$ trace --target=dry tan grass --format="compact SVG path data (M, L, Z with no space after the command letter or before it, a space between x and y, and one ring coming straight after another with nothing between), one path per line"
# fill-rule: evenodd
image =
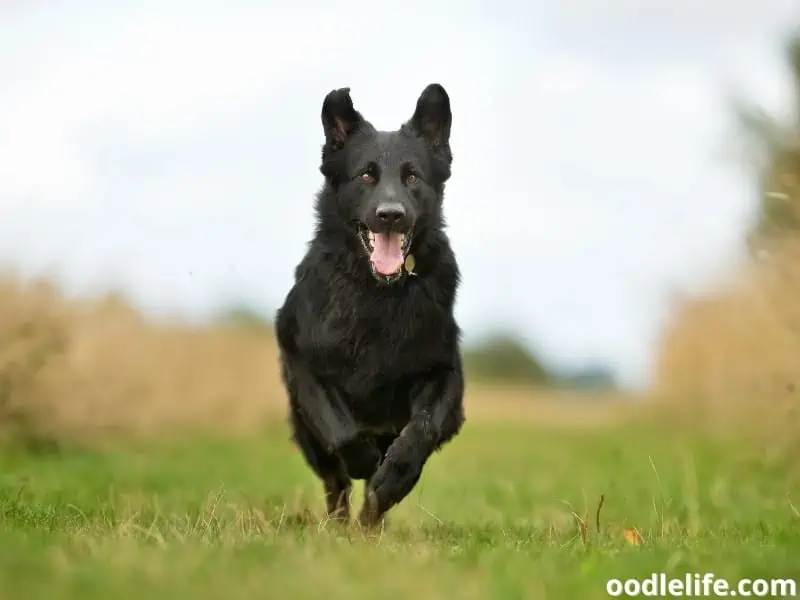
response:
M281 384L274 339L266 332L240 327L209 326L205 328L151 323L118 297L111 296L97 300L66 299L51 282L26 282L10 273L0 277L0 432L20 434L37 439L80 441L110 439L123 435L155 435L189 428L241 434L257 432L266 421L283 418L286 411L285 393ZM466 401L469 419L516 420L552 425L595 425L610 422L609 403L590 398L565 403L559 394L512 387L484 386L469 382Z
M658 350L655 393L669 416L718 430L765 434L775 442L795 444L800 438L800 391L795 390L800 383L800 241L790 238L774 246L763 259L748 265L735 277L721 284L715 292L705 297L686 301L676 308L671 321L665 329Z
M636 402L637 398L625 397L619 394L587 392L582 394L571 391L558 391L510 385L505 386L468 382L465 398L465 410L468 419L484 422L513 422L552 427L581 428L591 428L619 423L621 419L637 416L638 411L632 409L642 402Z
M279 411L281 399L275 346L268 337L253 331L222 327L199 329L178 325L154 325L144 320L141 315L114 296L96 301L65 300L52 283L25 282L8 275L0 281L0 413L3 423L34 430L40 435L63 437L114 434L121 432L148 433L187 426L217 428L239 431L252 430Z
M654 392L658 398L662 416L675 418L681 423L738 435L752 436L768 443L766 447L796 454L800 449L800 363L800 136L795 123L766 128L759 115L756 131L758 146L767 151L758 164L760 214L747 242L759 257L749 262L731 279L722 283L715 292L703 298L686 301L677 306L671 321L665 329L658 349L656 382ZM790 59L793 74L797 76L798 47L795 40Z

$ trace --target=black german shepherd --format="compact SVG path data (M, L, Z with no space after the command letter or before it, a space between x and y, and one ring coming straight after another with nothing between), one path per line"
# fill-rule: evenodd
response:
M355 110L348 87L332 91L324 99L321 115L325 138L320 169L325 182L316 199L317 228L305 256L295 270L295 281L276 317L275 328L280 351L283 381L288 392L293 439L324 486L328 515L349 521L351 479L365 479L365 499L358 521L367 528L381 523L386 512L409 494L419 479L428 457L458 433L464 422L460 330L452 313L461 274L445 232L442 211L444 185L450 176L452 157L449 142L452 116L448 94L440 84L431 84L421 93L412 117L395 132L378 131Z

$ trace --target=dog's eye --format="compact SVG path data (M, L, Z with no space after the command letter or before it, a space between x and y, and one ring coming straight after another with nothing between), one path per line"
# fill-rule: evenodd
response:
M370 183L374 182L375 179L373 175L370 171L366 171L362 173L361 172L360 178L365 182Z
M409 173L406 177L406 184L412 184L416 182L418 178L417 177L414 173Z

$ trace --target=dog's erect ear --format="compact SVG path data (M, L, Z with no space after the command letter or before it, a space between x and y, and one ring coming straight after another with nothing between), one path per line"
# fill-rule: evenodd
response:
M452 119L449 96L443 86L437 83L432 83L423 90L417 102L415 112L408 123L413 131L433 147L437 148L448 145L449 141Z
M326 142L334 149L341 147L344 143L357 129L362 120L361 116L354 108L350 95L350 88L341 88L329 92L324 99L321 116Z

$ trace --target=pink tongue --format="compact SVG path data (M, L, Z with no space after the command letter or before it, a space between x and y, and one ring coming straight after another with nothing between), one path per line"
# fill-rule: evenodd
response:
M395 233L378 233L374 235L374 247L371 256L371 260L376 270L383 275L390 275L398 272L403 262L401 234Z

